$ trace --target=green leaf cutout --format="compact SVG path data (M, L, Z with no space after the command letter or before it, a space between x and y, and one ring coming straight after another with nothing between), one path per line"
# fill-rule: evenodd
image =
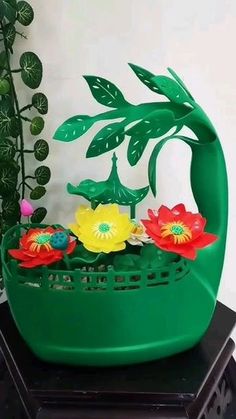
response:
M37 109L40 114L47 114L48 110L48 100L45 94L41 93L37 93L33 95L32 100L32 105Z
M17 182L18 172L14 164L12 164L0 162L0 195L4 196L9 194L13 192L16 188Z
M145 135L151 138L156 138L161 136L167 133L172 127L176 125L175 122L174 116L172 112L168 110L155 110L146 116L146 117L126 131L126 134L132 136L140 136Z
M14 25L10 23L4 26L4 34L8 47L11 47L13 45L16 35L16 30Z
M32 215L30 219L31 223L41 223L46 216L47 215L47 211L44 207L40 207L36 209Z
M128 105L123 95L119 89L115 85L109 81L103 78L94 76L84 76L84 77L88 84L92 94L97 101L101 104L113 108L118 108L125 105Z
M6 17L9 22L14 23L16 19L16 1L12 0L1 0L0 7L0 15L2 16L1 19L4 17Z
M30 199L35 200L39 199L45 195L46 191L45 187L41 186L37 186L31 191L30 195Z
M148 166L148 172L149 184L151 188L153 195L156 196L156 164L157 158L161 150L166 143L167 141L177 139L184 141L186 143L191 146L196 145L198 145L198 142L194 140L184 136L176 135L177 136L169 137L160 141L154 148L151 155Z
M16 150L15 146L11 140L7 139L1 139L0 144L0 161L6 161L4 162L10 161L14 158L16 151Z
M182 104L187 102L189 103L190 102L190 98L188 94L186 92L181 86L181 85L174 80L168 77L164 76L155 76L152 80L157 86L162 94L163 94L171 101L175 103Z
M20 218L20 207L18 202L12 198L6 198L2 200L2 213L3 217L5 220L10 219L16 219Z
M23 82L29 87L33 89L38 88L41 82L42 78L42 64L40 60L37 55L32 52L26 52L21 55L20 59L21 75Z
M34 155L36 159L36 160L41 161L45 160L47 157L49 153L49 147L48 143L44 140L42 139L40 139L36 141L34 145Z
M131 136L128 148L128 160L132 167L138 162L142 155L150 138L156 138L161 136L167 133L172 127L176 125L173 113L168 110L155 110L143 119L128 130L127 129L126 134Z
M144 135L139 136L133 135L135 136L132 136L129 142L128 150L127 152L128 160L131 166L133 166L137 164L143 154L143 153L150 138L147 136L142 136Z
M176 73L174 70L169 67L167 68L169 72L172 76L186 92L190 98L190 99L194 100L193 96L191 94L184 83Z
M10 84L8 80L4 78L0 78L0 95L6 95L10 90Z
M44 121L42 117L37 116L32 119L30 126L30 131L32 135L39 135L42 131L44 128Z
M147 86L150 89L156 93L160 93L158 86L152 80L155 75L147 70L139 66L129 63L129 65L141 82Z
M18 13L17 15L17 19L22 25L27 26L33 21L34 17L34 12L31 6L28 2L24 1L19 1L17 4L17 9Z
M92 157L100 155L113 149L120 145L124 141L125 135L124 130L124 126L120 123L112 123L101 129L96 135L92 141L86 153L86 157Z
M92 126L94 122L92 118L90 116L86 115L77 115L73 117L72 117L67 120L61 125L59 127L56 131L53 138L60 141L69 142L74 140L78 138L88 131L91 126Z
M35 176L36 180L39 185L46 185L49 181L51 177L51 173L50 169L46 166L39 166L35 171Z

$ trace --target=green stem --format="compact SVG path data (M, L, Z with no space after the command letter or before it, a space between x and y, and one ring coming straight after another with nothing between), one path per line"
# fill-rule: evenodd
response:
M136 210L136 206L135 205L131 205L130 208L130 215L131 219L135 219L136 213L135 208Z
M24 149L24 153L34 153L34 150L30 150ZM20 152L20 150L17 150L17 152Z
M70 260L67 254L65 252L64 255L64 259L63 257L67 270L71 270L71 267Z
M20 69L18 69L10 70L11 73L18 73L22 71L21 67Z
M28 118L21 115L20 114L20 118L23 120L28 121L26 122L31 122L31 119Z
M16 30L16 34L17 34L22 37L22 38L27 39L27 36L22 33L21 33L17 31Z
M26 179L37 179L33 176L29 176L29 175L24 178Z
M91 207L93 210L96 209L97 205L95 201L93 200L91 200Z
M30 110L33 105L31 104L29 104L20 109L20 113L21 113L27 110Z
M33 188L26 182L24 182L24 185L28 187L32 192L33 190ZM23 183L22 186L23 188Z
M11 87L15 103L16 111L17 116L19 121L21 116L20 113L20 109L18 100L15 87L14 85L14 81L10 65L9 57L9 53L6 39L5 38L4 31L3 33L4 41L4 45L6 53L7 69L9 74L10 82ZM20 154L21 166L22 184L22 188L21 199L24 199L25 193L25 181L24 183L25 175L25 171L24 150L24 146L23 129L21 121L20 124L20 135L19 133L20 141ZM0 26L0 27L3 32L3 25L1 21Z

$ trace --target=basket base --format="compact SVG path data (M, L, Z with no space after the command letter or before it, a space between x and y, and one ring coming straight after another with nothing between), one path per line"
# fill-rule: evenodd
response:
M203 336L201 335L197 340L195 336L184 336L163 342L159 342L131 347L107 348L93 349L89 348L79 349L66 348L41 345L33 345L28 342L28 344L35 355L41 359L41 360L53 363L58 363L66 365L100 367L120 366L148 362L171 356L190 349L200 342Z

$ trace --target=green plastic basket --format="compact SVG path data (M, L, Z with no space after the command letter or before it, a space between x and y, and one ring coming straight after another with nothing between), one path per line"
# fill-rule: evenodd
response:
M120 272L110 269L105 272L77 270L71 271L54 270L47 267L29 270L20 268L15 260L11 260L8 255L8 249L18 247L21 226L16 226L9 230L4 237L2 249L3 272L10 308L20 333L35 354L43 360L78 365L104 366L128 364L152 360L177 353L193 346L201 339L209 323L214 309L215 301L206 291L201 282L194 279L191 273L191 264L182 259L161 269L151 269L128 272Z

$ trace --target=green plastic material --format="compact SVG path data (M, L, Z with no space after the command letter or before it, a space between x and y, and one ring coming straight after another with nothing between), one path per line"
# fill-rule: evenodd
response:
M5 235L2 246L3 270L6 288L12 312L19 329L28 344L39 357L46 360L70 364L103 366L118 365L148 361L171 355L194 346L203 336L211 320L214 311L224 258L227 223L227 177L224 159L220 143L214 128L200 106L195 102L183 83L173 71L169 70L174 79L154 75L140 67L132 65L132 69L142 82L154 92L166 96L170 102L149 103L138 105L132 105L127 102L121 92L112 84L103 79L90 76L86 79L95 98L102 104L116 109L91 117L83 115L74 117L67 121L57 130L56 138L65 141L70 141L82 135L97 121L119 119L112 128L116 140L111 136L107 140L103 131L99 146L98 133L89 147L88 157L96 147L97 154L113 149L125 139L125 125L136 122L135 126L127 128L127 135L131 136L128 151L128 158L131 164L136 164L143 152L148 141L166 133L174 126L175 134L166 137L154 146L149 165L149 182L154 195L156 191L156 160L166 140L180 139L186 142L192 149L191 176L192 190L200 212L207 220L207 231L218 235L219 239L211 246L199 251L196 261L187 263L182 259L178 262L169 263L165 268L121 272L117 272L112 269L105 272L79 270L60 272L50 271L46 267L36 273L24 270L18 271L16 261L9 262L7 250L16 246L17 227ZM184 125L196 135L197 140L177 134ZM151 127L146 130L146 124Z
M67 191L71 194L82 196L87 199L91 204L94 209L99 203L104 204L112 203L116 203L123 206L130 206L131 219L135 218L135 211L136 205L142 201L147 195L149 190L149 186L139 189L131 189L121 184L118 174L117 169L117 158L115 153L113 153L112 162L112 167L111 172L107 180L98 182L88 179L84 180L76 187L69 183L67 186Z

